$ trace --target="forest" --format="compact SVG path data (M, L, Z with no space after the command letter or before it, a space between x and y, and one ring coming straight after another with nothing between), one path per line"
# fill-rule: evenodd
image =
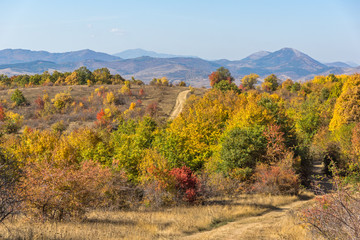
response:
M360 130L360 74L317 76L307 82L295 82L290 79L283 81L273 74L260 81L259 76L255 74L245 75L237 86L228 69L222 67L209 75L211 89L199 89L188 86L183 82L174 85L165 77L153 79L148 86L135 78L127 80L118 75L111 75L109 70L104 68L92 71L82 67L70 73L50 72L34 75L0 76L0 181L0 222L13 221L23 215L32 221L45 222L85 222L92 210L117 211L122 210L144 212L156 209L166 210L181 206L199 208L211 204L217 199L235 199L244 194L248 196L297 197L310 190L317 193L313 206L301 210L299 220L313 235L331 239L350 239L360 237L360 219L355 213L359 210ZM167 115L162 113L158 102L148 100L151 90L155 96L159 91L171 93L173 99L183 90L191 90L182 112L175 119L169 120ZM322 176L332 180L332 190L314 185L313 168L314 163L323 163L324 169ZM88 123L69 128L70 122L76 120ZM37 97L32 92L36 89L42 89ZM90 90L78 91L78 85ZM49 94L51 89L59 89L57 93Z

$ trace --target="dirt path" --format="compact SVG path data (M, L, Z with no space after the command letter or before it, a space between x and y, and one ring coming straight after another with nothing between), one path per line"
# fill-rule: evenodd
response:
M290 212L298 209L302 207L311 200L307 200L305 201L297 201L266 213L260 216L250 217L244 218L234 222L232 222L218 228L208 231L199 233L185 237L182 239L191 240L195 240L206 239L213 240L217 239L222 240L249 239L253 240L258 239L277 239L277 237L269 236L269 232L273 232L276 225L278 223L286 220L290 213Z
M187 90L182 92L181 92L178 94L175 106L169 118L172 119L173 119L178 116L178 115L182 110L186 100L187 96L187 95L190 91L191 90Z

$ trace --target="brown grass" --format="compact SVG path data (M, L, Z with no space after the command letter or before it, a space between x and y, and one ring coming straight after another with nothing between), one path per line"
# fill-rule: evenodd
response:
M10 98L14 89L6 90L0 90L0 101L5 100L8 102L8 107L10 107L13 112L19 113L24 116L24 126L26 125L32 128L41 129L46 129L56 122L62 120L68 125L74 126L91 125L96 119L96 114L101 108L105 108L102 103L102 100L96 101L92 104L88 103L88 98L99 86L73 85L75 86L51 86L28 88L20 88L29 104L28 106L12 107ZM131 102L135 102L139 99L141 99L143 108L154 102L158 103L159 112L156 116L160 119L168 119L175 104L178 93L189 89L186 87L176 87L150 86L146 85L140 86L132 84L131 89L133 96L123 96L124 104L116 106L120 112L122 112L129 108ZM37 117L35 100L38 96L42 97L46 91L50 98L53 99L57 93L68 91L71 89L70 93L76 103L81 102L86 106L79 112L70 112L63 114L57 113L41 118ZM116 94L118 91L124 85L103 85ZM194 95L203 95L206 89L195 89ZM138 96L140 88L143 88L145 92L145 96Z
M228 199L214 200L202 206L185 206L153 211L145 209L134 211L94 211L88 214L86 220L82 222L53 222L55 223L48 222L42 223L34 222L24 216L13 217L5 222L6 227L0 226L0 237L6 239L177 239L200 231L209 230L225 224L228 222L251 216L255 216L274 209L279 206L287 204L298 200L298 197L292 196L243 195L234 199Z

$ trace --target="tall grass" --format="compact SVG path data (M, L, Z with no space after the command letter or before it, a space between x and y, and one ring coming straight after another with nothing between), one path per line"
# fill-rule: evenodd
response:
M5 222L5 226L0 226L0 238L5 239L115 239L174 239L201 231L208 230L235 220L245 217L254 216L270 210L282 205L296 201L299 197L293 196L246 195L242 195L234 199L215 199L206 203L206 205L194 206L181 206L159 210L140 209L132 211L102 211L98 210L91 212L87 215L87 219L81 222L35 222L25 216L17 216L10 219Z

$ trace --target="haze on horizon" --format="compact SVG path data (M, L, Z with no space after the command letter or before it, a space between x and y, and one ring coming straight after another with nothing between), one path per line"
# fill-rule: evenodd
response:
M140 48L157 52L181 55L192 55L207 59L224 59L236 60L258 51L275 51L284 47L295 48L323 62L342 61L352 61L360 64L360 17L357 13L360 9L360 1L352 0L287 1L283 0L265 1L267 0L247 1L226 0L222 1L206 0L193 1L189 0L177 1L156 0L152 1L141 0L133 1L128 0L78 1L13 0L0 2L2 13L0 17L0 49L17 48L55 52L62 52L87 49L113 54L128 49Z

